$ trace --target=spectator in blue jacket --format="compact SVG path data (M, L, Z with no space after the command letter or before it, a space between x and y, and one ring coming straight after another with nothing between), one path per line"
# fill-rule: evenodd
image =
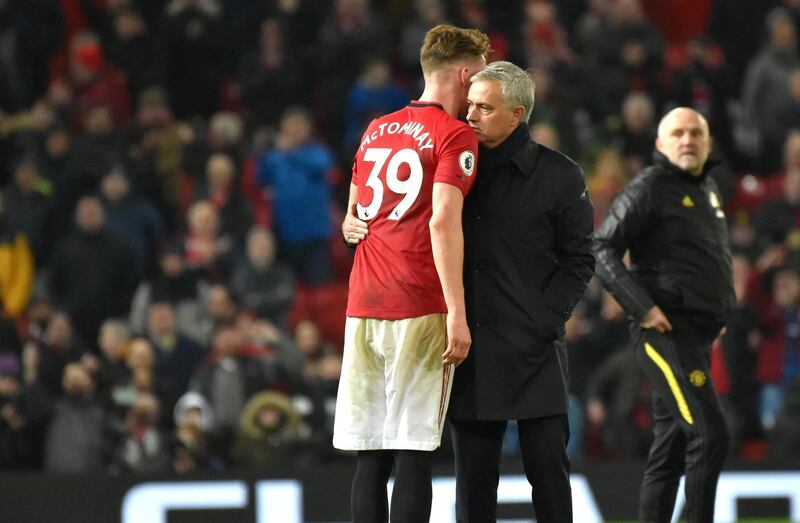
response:
M334 158L329 148L312 140L312 122L310 113L304 108L292 107L283 114L274 147L263 154L259 161L258 178L261 185L272 189L275 231L278 238L278 255L293 267L301 280L312 286L329 282L332 277L329 248L332 225L330 216L331 186L328 176L329 171L334 168Z

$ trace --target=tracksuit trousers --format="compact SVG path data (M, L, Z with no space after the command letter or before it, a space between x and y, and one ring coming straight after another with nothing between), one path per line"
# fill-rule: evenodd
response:
M728 449L729 435L719 400L710 380L710 347L713 340L688 327L679 327L673 322L674 330L663 335L654 330L635 329L634 335L636 356L640 365L652 381L654 439L648 457L640 494L639 521L643 523L668 523L671 519L681 475L685 474L685 519L690 523L712 523L717 482Z

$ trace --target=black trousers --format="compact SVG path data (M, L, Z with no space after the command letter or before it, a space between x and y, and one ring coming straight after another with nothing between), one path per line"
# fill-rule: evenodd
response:
M456 514L458 523L494 523L497 517L497 491L499 480L499 465L503 438L507 421L451 421L451 431L455 455L456 483ZM569 477L569 461L566 454L566 446L569 436L569 430L566 414L542 418L518 420L520 445L525 473L532 487L532 503L539 523L572 522L572 507Z
M672 332L664 334L651 330L639 329L635 331L635 348L637 360L652 381L654 438L648 457L640 494L639 522L648 523L670 522L681 475L685 473L686 519L689 523L712 523L717 482L728 449L729 435L718 397L710 380L710 348L711 340L692 331L676 327Z

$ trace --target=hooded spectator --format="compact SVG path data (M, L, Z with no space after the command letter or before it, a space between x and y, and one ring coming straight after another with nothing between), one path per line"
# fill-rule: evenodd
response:
M291 448L297 443L299 436L300 416L286 395L277 392L267 391L256 394L248 401L242 413L233 449L234 462L241 467L275 470L292 470Z
M174 417L175 431L172 449L172 464L173 470L179 473L187 473L207 468L215 459L211 457L210 448L213 444L210 435L214 425L214 417L210 406L206 399L199 393L190 391L181 396L174 409Z

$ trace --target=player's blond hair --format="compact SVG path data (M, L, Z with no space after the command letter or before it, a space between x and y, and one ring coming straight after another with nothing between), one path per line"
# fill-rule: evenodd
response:
M490 44L488 36L477 29L466 29L447 24L441 24L432 28L426 34L420 52L420 62L424 74L434 71L444 66L463 59L472 59L485 58L489 52Z

